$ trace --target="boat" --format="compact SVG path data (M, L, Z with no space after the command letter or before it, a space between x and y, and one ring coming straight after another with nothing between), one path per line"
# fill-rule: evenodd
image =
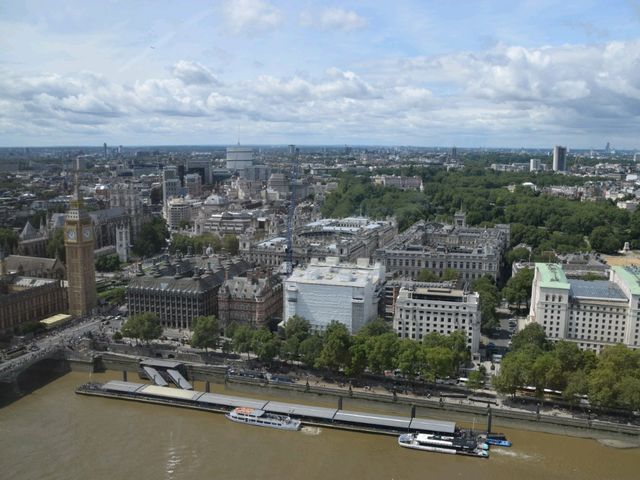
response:
M484 441L489 445L499 446L506 447L511 447L512 445L511 441L491 438L488 438Z
M239 407L224 415L231 421L252 425L274 428L278 429L296 431L301 429L301 421L288 416L269 413L263 410L245 407Z
M512 447L512 442L508 441L504 433L487 433L486 436L485 443L492 445L506 447Z
M489 457L489 447L485 442L478 446L478 442L473 438L458 436L447 436L431 434L413 433L399 435L398 440L399 445L406 448L449 454L455 454L473 456L485 458Z

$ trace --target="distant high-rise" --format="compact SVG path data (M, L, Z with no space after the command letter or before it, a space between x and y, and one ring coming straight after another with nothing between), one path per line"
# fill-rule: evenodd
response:
M540 170L540 166L541 162L540 159L539 159L534 158L530 159L530 172L534 172Z
M605 153L609 154L611 151L610 142L607 142L605 148Z
M107 151L107 142L103 143L103 153L104 159L107 159L108 152Z
M179 196L181 192L181 183L178 174L178 168L172 164L164 168L162 174L163 198L163 211L165 214L165 218L167 218L167 211L168 201L173 197Z
M566 171L566 156L567 148L563 146L554 146L553 153L553 171Z
M251 148L239 146L229 147L227 149L226 165L227 169L233 172L237 171L242 173L242 172L253 164L254 150Z

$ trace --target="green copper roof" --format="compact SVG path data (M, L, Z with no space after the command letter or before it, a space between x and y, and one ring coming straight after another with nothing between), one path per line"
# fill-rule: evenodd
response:
M540 276L540 287L547 288L552 288L570 290L570 285L560 265L556 264L536 263L536 268Z
M614 271L622 280L628 287L632 295L640 295L640 268L636 267L628 266L615 266L611 268L614 270Z

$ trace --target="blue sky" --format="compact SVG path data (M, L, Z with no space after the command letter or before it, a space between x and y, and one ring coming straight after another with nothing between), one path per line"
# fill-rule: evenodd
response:
M640 147L640 1L424 1L346 2L242 0L219 1L16 1L0 4L0 145L143 144L229 144L239 139L246 144L294 143L543 147L559 143L579 148L602 148L608 140L616 148Z

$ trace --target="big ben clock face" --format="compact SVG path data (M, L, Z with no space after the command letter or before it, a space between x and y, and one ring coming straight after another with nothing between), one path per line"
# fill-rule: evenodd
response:
M90 240L92 237L92 231L90 227L84 227L83 230L83 239L86 240Z
M68 229L66 232L66 234L67 240L72 241L76 241L76 233L75 229Z

